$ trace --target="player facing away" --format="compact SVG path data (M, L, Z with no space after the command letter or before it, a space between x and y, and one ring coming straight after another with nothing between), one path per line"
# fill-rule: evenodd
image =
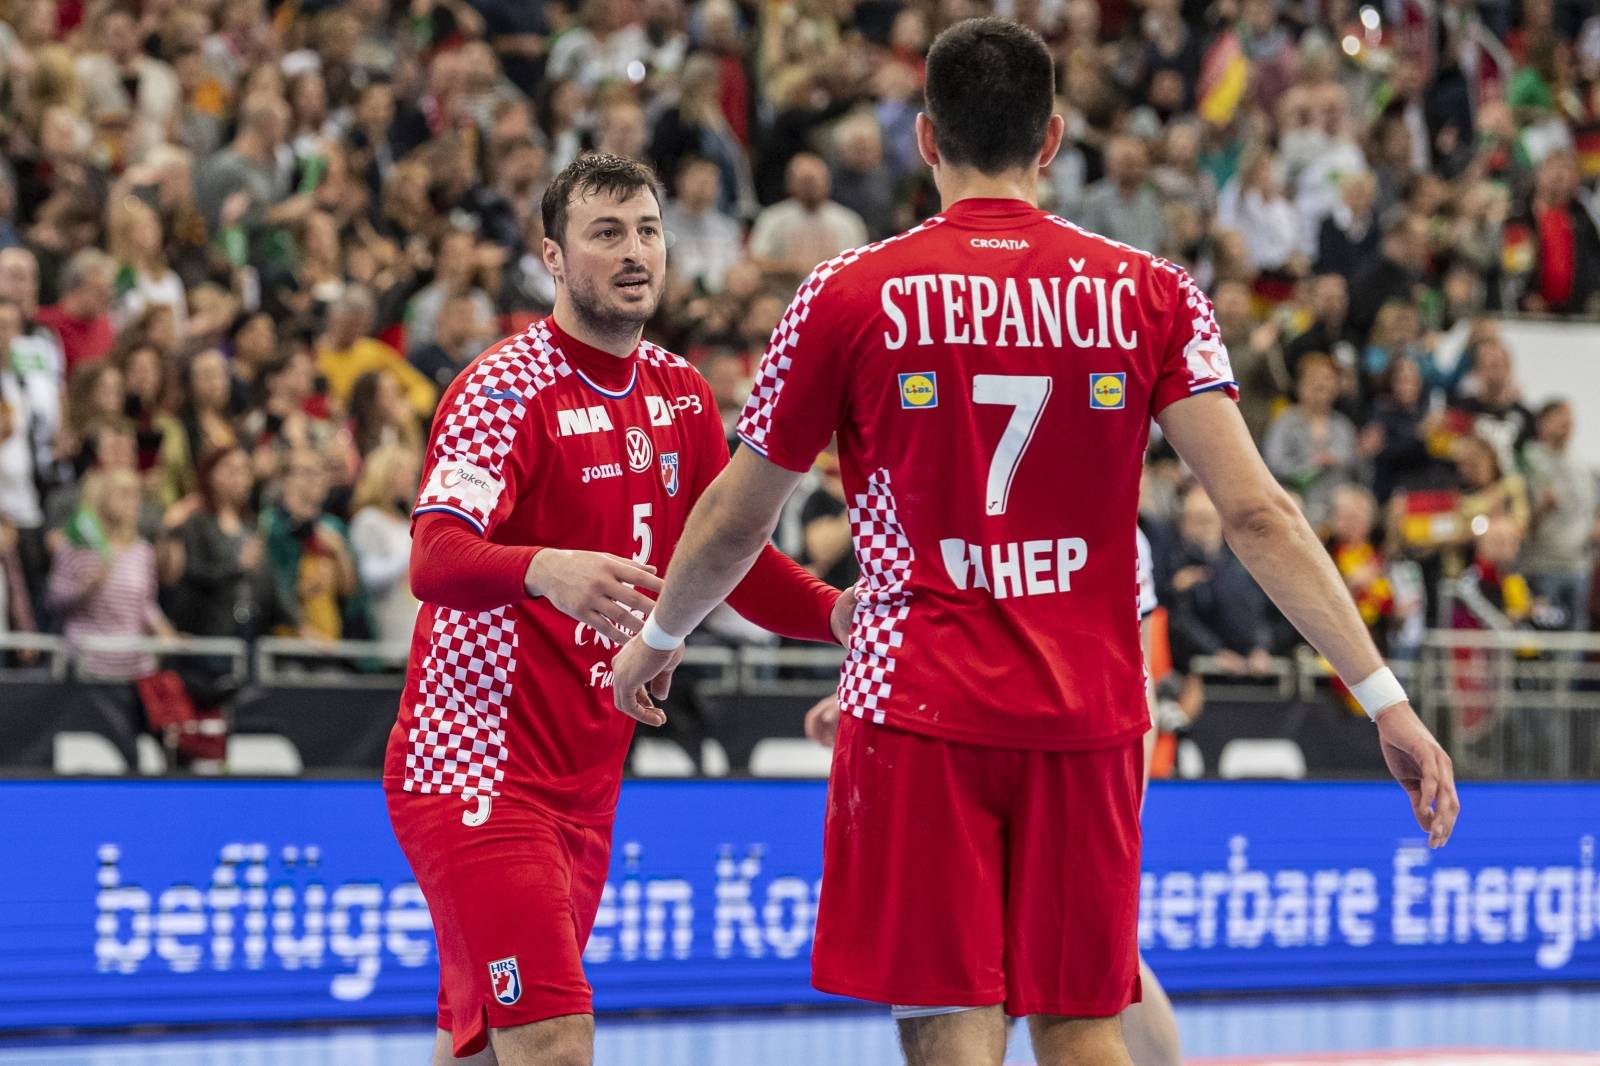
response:
M441 957L436 1065L462 1059L505 1066L587 1066L592 1057L592 1001L580 961L606 881L612 821L633 723L615 713L608 696L611 657L649 608L693 502L729 460L720 416L708 383L685 361L639 338L660 299L666 267L659 197L652 172L631 160L602 155L582 157L557 176L544 196L544 262L558 285L554 314L483 353L449 387L436 414L414 519L412 586L422 600L398 720L389 740L384 778L392 825L429 904ZM756 624L792 637L821 641L843 637L854 596L840 595L770 548L728 602Z
M942 197L941 213L902 235L832 259L811 273L775 331L739 428L745 445L697 504L655 612L613 662L616 705L650 725L665 721L643 687L670 669L677 644L741 576L765 543L785 498L835 431L862 582L838 694L842 711L830 784L812 979L819 989L900 1006L902 1043L911 1064L999 1064L1007 1014L1027 1017L1040 1063L1128 1064L1116 1015L1139 997L1137 946L1142 738L1147 726L1134 591L1137 490L1152 416L1217 504L1235 551L1284 612L1380 715L1382 748L1434 846L1447 839L1458 809L1449 762L1385 668L1325 550L1257 454L1233 399L1235 386L1208 300L1176 266L1084 231L1035 207L1038 174L1062 141L1050 54L1036 34L1004 19L963 21L942 33L929 52L917 141Z

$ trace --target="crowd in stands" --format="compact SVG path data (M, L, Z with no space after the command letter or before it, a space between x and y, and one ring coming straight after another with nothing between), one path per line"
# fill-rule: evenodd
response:
M541 257L540 191L578 153L600 149L650 161L664 180L671 280L649 337L690 357L710 381L731 429L769 335L806 271L842 250L890 235L937 211L939 199L913 142L925 50L943 25L994 10L1037 28L1055 52L1067 141L1041 180L1043 207L1184 266L1210 294L1242 388L1241 409L1275 474L1301 498L1377 636L1398 653L1428 624L1588 628L1596 498L1591 473L1567 453L1575 418L1600 415L1524 394L1492 312L1600 313L1600 13L1572 0L1392 0L1360 8L1350 0L695 0L0 0L0 626L13 630L406 640L416 607L407 586L408 518L430 419L442 389L486 346L550 311L555 289ZM1292 638L1222 540L1215 511L1157 441L1142 502L1179 669L1200 655L1235 673L1261 672ZM832 583L856 578L838 465L825 455L779 531L782 546ZM126 655L93 667L134 677L151 664Z

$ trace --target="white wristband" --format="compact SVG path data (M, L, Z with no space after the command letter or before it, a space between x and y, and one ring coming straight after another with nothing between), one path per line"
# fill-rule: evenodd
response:
M658 623L653 612L645 621L639 633L640 639L649 647L658 651L673 651L683 644L683 638L668 634Z
M1369 717L1374 721L1385 711L1408 699L1406 694L1392 670L1384 666L1350 688L1350 692Z

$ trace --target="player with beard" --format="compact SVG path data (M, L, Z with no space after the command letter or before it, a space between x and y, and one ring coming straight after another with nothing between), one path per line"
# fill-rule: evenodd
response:
M576 161L553 180L544 197L544 263L558 286L554 314L487 350L455 379L437 409L414 519L411 584L421 602L398 720L389 740L384 779L392 824L431 909L441 969L435 1063L469 1061L514 1066L585 1066L592 1061L592 997L580 963L609 867L610 834L633 723L609 709L610 659L647 613L693 503L729 460L717 405L708 383L684 360L640 338L663 292L666 253L657 185L648 167L615 156L590 155ZM770 547L729 602L750 621L799 640L839 641L847 628L854 598L824 585Z

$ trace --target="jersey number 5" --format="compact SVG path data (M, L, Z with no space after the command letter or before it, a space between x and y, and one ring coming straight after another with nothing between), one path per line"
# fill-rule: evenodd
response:
M973 377L973 403L1008 406L1014 408L991 460L985 491L986 514L992 516L1005 514L1012 484L1018 466L1032 439L1051 391L1052 380L1049 376L981 375Z
M653 536L648 521L652 513L652 505L647 503L633 505L633 532L636 548L631 560L642 565L647 563L653 546Z

